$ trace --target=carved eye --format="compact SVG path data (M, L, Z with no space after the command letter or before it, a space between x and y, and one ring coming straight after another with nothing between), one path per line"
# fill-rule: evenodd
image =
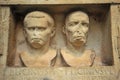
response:
M39 27L38 26L37 30L43 31L47 29L44 27Z
M28 27L27 29L31 31L36 29L33 27Z
M88 27L90 25L88 23L82 22L81 25L84 26Z
M27 30L32 31L36 30L41 31L47 30L46 29L46 27L28 27Z
M71 22L67 25L70 26L74 26L78 24L80 22L76 21L75 22Z

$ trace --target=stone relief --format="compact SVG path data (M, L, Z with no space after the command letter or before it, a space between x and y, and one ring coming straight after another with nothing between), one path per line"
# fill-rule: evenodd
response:
M89 27L89 25L90 21L89 23L89 15L88 17L87 13L80 11L76 11L71 13L66 17L65 24L63 31L63 32L66 36L67 42L66 40L66 45L67 47L62 49L61 52L62 55L65 61L69 66L74 67L88 66L92 66L96 64L101 65L102 65L101 62L100 58L97 58L96 55L95 51L90 49L89 50L85 49L86 47L87 38L90 25Z
M65 25L63 28L62 33L65 35L66 39L66 47L58 48L54 49L50 47L50 43L52 38L55 34L55 22L53 18L48 13L41 11L35 11L28 13L25 17L23 22L24 24L24 30L23 28L24 36L26 41L27 49L24 51L19 52L15 58L15 61L14 66L34 67L74 67L90 66L99 65L103 65L101 59L101 58L96 56L96 52L92 49L86 49L87 38L89 34L88 33L90 25L89 17L88 14L82 11L76 11L69 14L65 19Z
M39 1L33 4L29 0L29 3L24 3L28 5L24 5L19 5L13 2L9 4L2 4L6 6L1 6L0 13L1 11L1 28L4 33L0 35L3 36L1 40L4 45L2 45L3 49L0 54L0 65L1 69L0 70L1 74L0 76L0 80L4 79L7 80L27 80L34 80L32 79L39 80L70 80L74 79L79 80L120 80L120 72L118 56L118 51L119 47L117 41L119 41L118 30L119 25L115 22L118 21L119 13L117 13L118 8L117 8L119 4L113 5L101 5L104 3L89 3L85 3L85 5L79 2L71 3L71 6L67 1L66 4L62 3L61 2L59 6L57 2L52 4L48 0L48 4L42 2L38 3ZM49 18L53 19L53 25L50 34L52 35L43 36L42 32L46 29L38 30L42 27L42 24L50 28L50 24L52 20L47 19ZM35 11L31 12L26 15L26 11L27 12L38 9L42 11ZM66 17L66 13L70 10L75 12L70 13ZM78 7L83 9L83 11L76 11L74 10L78 10ZM47 14L42 8L47 8L44 10L49 10ZM102 63L107 63L107 66L99 66L104 64ZM37 13L44 13L40 15L40 19ZM49 15L49 11L52 13L53 17ZM78 12L79 14L76 19L75 13L77 15ZM46 15L45 14L49 16L48 18L42 15ZM32 37L34 31L35 38ZM33 14L30 18L27 16ZM83 12L85 10L89 13ZM43 66L45 68L39 68ZM59 68L53 68L57 66ZM72 68L76 66L78 68ZM87 18L83 21L81 20ZM51 47L56 47L55 49ZM78 5L74 4L78 3ZM44 19L41 17L45 17ZM29 18L26 20L24 19ZM35 68L28 68L33 67ZM46 33L47 35L47 30Z
M17 55L15 62L15 66L19 66L34 67L43 67L51 66L53 65L52 62L51 64L52 58L53 60L56 55L56 51L53 49L49 47L51 38L52 37L54 36L55 32L54 19L48 14L44 12L40 11L33 11L35 12L31 12L26 15L24 19L24 34L27 44L27 48L28 50L22 52Z

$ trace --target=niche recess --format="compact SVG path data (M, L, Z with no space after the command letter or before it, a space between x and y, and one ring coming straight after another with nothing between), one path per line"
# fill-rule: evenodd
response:
M71 10L77 10L81 9L87 11L90 18L90 29L88 37L87 46L87 48L92 49L94 49L97 55L97 56L101 57L103 63L110 66L114 64L113 61L112 45L111 38L111 32L110 15L110 6L108 5L46 5L34 6L36 5L25 6L19 5L21 6L11 6L11 13L10 28L9 43L9 47L7 61L7 65L9 66L13 66L16 54L17 54L17 51L25 49L25 48L23 45L25 41L23 33L23 21L24 17L28 12L37 10L44 11L49 13L54 17L56 25L56 35L54 38L52 43L51 44L52 47L57 47L61 48L65 46L65 39L63 34L62 33L62 27L64 26L64 22L66 14L67 13Z

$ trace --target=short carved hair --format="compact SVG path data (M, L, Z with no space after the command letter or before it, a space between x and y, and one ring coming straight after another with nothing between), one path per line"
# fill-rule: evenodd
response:
M46 18L48 22L50 25L50 26L54 27L54 23L55 25L54 20L52 17L52 16L45 12L41 11L34 11L29 13L25 16L24 20L23 24L24 22L24 26L27 26L27 21L31 19L29 18Z
M77 11L75 11L70 13L66 16L65 23L68 21L69 17L70 16L76 14L83 14L87 16L88 16L89 19L89 17L87 13L83 11L79 10Z

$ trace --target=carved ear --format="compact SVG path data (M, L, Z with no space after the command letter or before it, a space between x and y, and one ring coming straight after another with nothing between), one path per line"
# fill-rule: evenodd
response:
M66 33L65 24L64 26L63 24L63 30L62 30L65 35Z
M26 31L24 27L23 29L23 33L25 37L27 36L26 33Z
M55 28L53 28L51 32L51 37L53 37L54 36L56 32Z

